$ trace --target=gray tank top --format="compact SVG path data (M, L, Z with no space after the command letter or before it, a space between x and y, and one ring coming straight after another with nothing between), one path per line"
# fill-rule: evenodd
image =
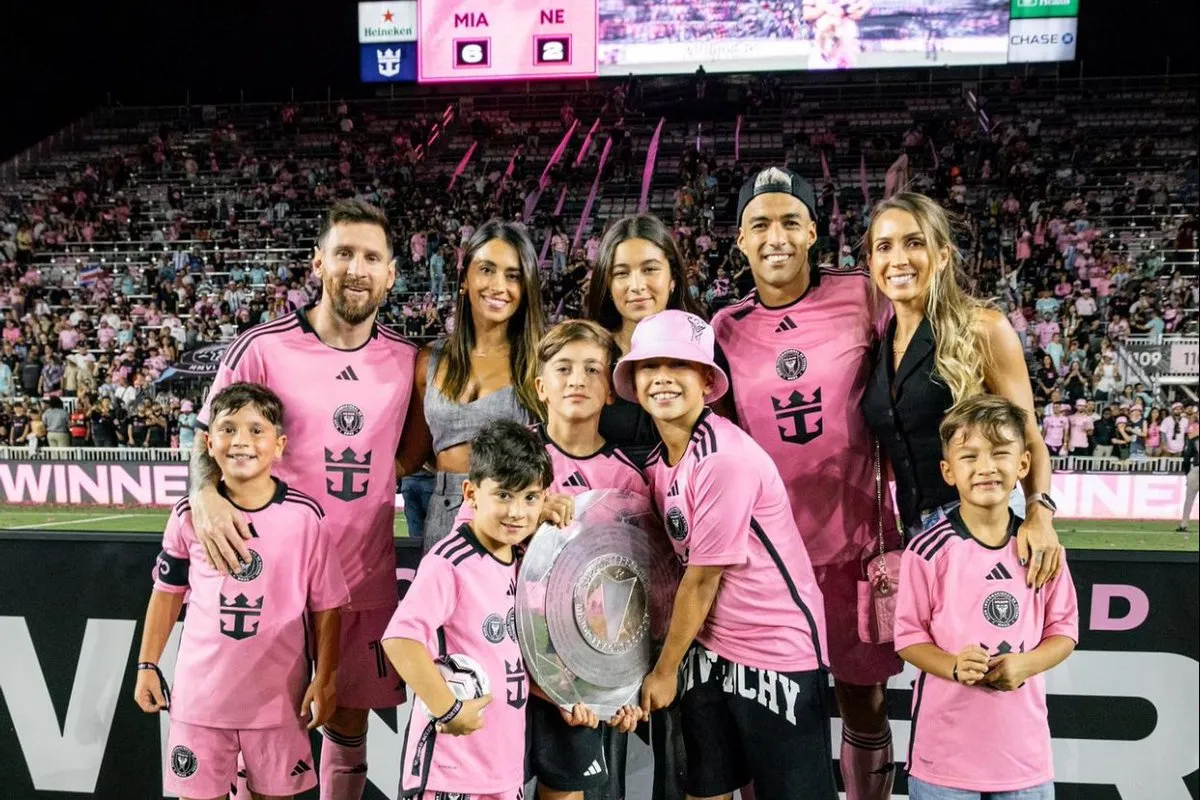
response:
M435 384L435 378L445 342L439 341L432 346L428 367L426 389L423 401L426 421L431 435L433 451L439 453L453 446L471 441L483 426L490 422L498 420L511 420L528 425L531 421L530 415L520 403L513 387L508 386L468 403L460 403L446 396Z

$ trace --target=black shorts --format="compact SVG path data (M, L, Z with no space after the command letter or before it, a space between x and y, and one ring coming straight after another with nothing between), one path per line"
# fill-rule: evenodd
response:
M757 800L833 800L837 799L832 766L827 671L779 673L741 665L719 656L700 645L693 645L686 658L682 683L681 715L688 770L686 785L689 796L710 797L729 793L753 781Z
M608 780L608 769L603 737L605 726L594 729L568 725L554 704L534 696L528 704L527 720L528 770L538 783L559 792L585 791L604 786Z

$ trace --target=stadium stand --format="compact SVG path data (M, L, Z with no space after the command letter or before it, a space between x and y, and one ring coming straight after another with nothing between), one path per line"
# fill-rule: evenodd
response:
M695 296L712 312L753 287L732 220L737 189L750 169L784 162L811 178L819 192L819 242L813 258L853 269L868 207L891 187L907 186L936 197L960 215L966 280L975 294L995 298L1022 335L1039 404L1070 403L1103 422L1090 440L1055 447L1058 469L1179 470L1173 432L1197 423L1194 373L1157 354L1198 349L1196 81L1187 79L945 81L926 84L830 81L794 76L698 77L581 84L503 85L453 97L426 93L348 102L103 109L3 171L0 200L0 445L45 457L88 458L88 448L120 448L119 458L168 458L167 449L190 447L195 404L203 397L204 381L180 366L245 329L309 303L319 290L307 266L322 211L334 197L358 197L384 206L394 223L399 271L383 319L413 338L430 339L450 326L458 243L488 217L524 218L541 250L546 306L554 319L577 314L605 223L637 210L650 133L665 118L648 198L649 210L672 223L686 256ZM613 142L591 215L579 224L606 138ZM565 155L537 187L552 152L572 126ZM470 158L451 188L451 175L469 150Z

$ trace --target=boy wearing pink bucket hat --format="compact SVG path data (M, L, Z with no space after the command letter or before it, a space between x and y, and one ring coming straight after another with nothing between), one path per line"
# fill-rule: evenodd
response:
M655 504L662 515L673 549L685 568L664 647L652 672L644 679L641 701L645 713L668 706L678 694L688 769L685 790L691 797L723 797L753 781L757 800L792 800L799 797L829 800L836 797L831 760L824 605L780 475L769 455L744 431L706 408L728 391L728 377L714 359L714 332L699 316L670 309L643 319L634 331L630 349L614 371L616 394L641 405L651 417L663 441L649 455L645 469Z

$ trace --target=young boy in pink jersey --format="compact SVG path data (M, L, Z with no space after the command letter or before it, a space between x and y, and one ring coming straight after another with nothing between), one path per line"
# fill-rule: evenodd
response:
M752 781L757 800L832 800L836 795L832 769L823 601L781 477L769 455L742 429L706 409L728 390L728 376L715 364L713 328L695 315L669 309L641 320L634 332L630 350L619 363L613 379L619 396L639 402L652 417L663 442L649 455L646 470L655 504L662 514L674 549L684 567L664 648L641 690L644 714L668 706L677 695L679 667L685 667L680 708L688 771L685 788L690 797L725 798Z
M291 797L317 785L308 732L326 721L336 706L335 685L340 622L338 608L349 602L349 591L323 525L324 512L315 500L272 476L271 468L284 452L283 407L277 395L257 384L233 383L211 400L211 424L205 435L209 454L223 473L218 489L246 518L252 537L247 543L250 558L240 573L232 577L211 567L193 530L189 500L177 502L167 524L141 643L134 700L147 714L169 709L171 716L164 792L192 800L224 797L238 778L238 756L243 756L249 789L261 798ZM174 696L170 696L157 664L180 613L186 592L190 592L187 617L176 663Z
M474 508L474 519L434 546L421 562L415 579L383 635L384 649L399 674L435 718L413 713L405 737L401 778L403 796L432 800L468 795L473 800L520 800L525 780L526 706L531 689L517 639L515 598L519 561L517 547L535 531L553 474L549 455L530 430L512 421L499 421L486 426L472 444L469 478L464 485L464 501ZM433 659L450 653L467 655L481 665L501 702L493 703L493 695L458 701L438 671ZM597 722L575 707L573 721L593 726Z
M952 408L939 428L944 453L941 467L944 479L957 488L961 503L946 519L911 541L902 556L894 645L902 658L922 670L914 690L908 763L910 799L919 800L1048 800L1054 797L1052 757L1043 673L1062 662L1073 650L1078 639L1078 612L1075 590L1067 567L1039 591L1025 585L1014 536L1022 521L1007 508L1010 491L1029 469L1031 458L1024 440L1025 412L1001 396L978 395Z

